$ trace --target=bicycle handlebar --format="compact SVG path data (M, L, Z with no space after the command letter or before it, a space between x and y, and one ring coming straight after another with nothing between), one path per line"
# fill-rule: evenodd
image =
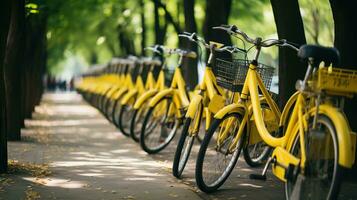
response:
M162 52L165 48L164 46L160 45L155 45L153 46L145 47L144 50L149 50L159 54L162 55ZM162 51L160 51L161 49Z
M188 51L177 48L173 48L175 49L165 49L165 53L170 54L168 55L177 54L183 57L196 58L197 56L197 54L196 53L192 51Z
M247 51L238 47L232 46L226 46L224 47L215 49L215 51L222 52L226 51L232 54L240 52L246 53Z
M195 33L183 32L182 34L178 34L179 37L181 37L189 39L189 40L194 42L196 43L200 43L204 45L206 49L207 47L209 50L210 45L207 43L206 42L204 39L196 35L198 34Z
M238 30L237 26L233 25L220 25L222 26L213 27L213 29L223 30L227 32L228 34L235 35L239 34L240 35L248 42L254 44L255 44L256 40L252 38L251 38L245 33L239 29Z
M183 32L182 34L178 34L179 37L187 38L191 41L195 42L196 43L200 43L204 45L205 47L205 48L220 52L226 51L232 54L235 53L239 52L243 52L246 53L246 51L247 50L243 49L233 46L226 46L221 48L217 48L216 46L208 44L204 39L196 35L198 34L195 33Z
M240 30L237 26L233 25L220 25L222 26L213 27L213 29L217 29L226 31L228 34L235 35L235 36L238 35L242 36L245 41L259 47L268 47L275 46L288 47L292 49L297 51L299 50L296 46L284 39L279 39L281 40L275 39L270 39L263 41L261 41L261 38L254 39L250 37L244 32Z

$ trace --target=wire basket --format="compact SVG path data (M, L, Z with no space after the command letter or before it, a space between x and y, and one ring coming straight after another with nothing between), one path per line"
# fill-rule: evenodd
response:
M214 71L218 85L228 90L235 92L241 91L242 86L246 78L250 61L242 59L234 59L231 61L216 58L215 63ZM263 64L259 63L256 69L262 80L266 88L269 90L271 85L272 79L274 72L274 68Z

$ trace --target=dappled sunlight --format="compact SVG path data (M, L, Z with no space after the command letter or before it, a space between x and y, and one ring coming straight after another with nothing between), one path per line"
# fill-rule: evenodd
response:
M95 177L100 177L111 176L114 174L110 174L96 173L79 173L78 175L82 176Z
M39 133L45 133L49 135L58 135L69 134L73 135L73 133L80 134L86 134L91 133L93 132L93 128L89 128L69 127L63 128L60 126L56 127L28 127L25 129L21 129L21 134L24 136L28 136L35 135ZM111 127L107 128L95 127L100 133L105 133L112 136L108 136L108 139L113 139L113 137L117 137L117 132L113 132L113 130ZM93 135L95 134L90 134Z
M118 150L114 150L110 151L111 153L120 154L129 152L129 150L127 149L116 149Z
M133 175L142 176L154 177L163 176L162 174L148 172L144 170L138 169L136 170L132 170L131 172Z
M75 116L80 115L78 116L83 116L90 117L97 116L100 112L95 109L86 105L40 105L35 108L35 113L40 114L48 116L71 116L69 115Z
M57 161L59 162L54 162L50 165L53 167L70 167L87 166L104 166L108 164L101 162L82 161ZM121 165L119 164L111 164L114 165Z
M72 92L73 93L46 93L42 96L42 100L45 101L58 102L71 102L78 101L78 102L82 101L82 97L76 93Z
M126 164L130 164L130 166L141 166L154 167L158 167L163 166L163 165L155 161L146 161L140 160L136 158L126 157L114 158L110 157L106 158L99 158L96 156L94 157L89 157L91 158L83 157L74 157L72 161L58 161L51 163L52 168L53 167L66 167L87 166L120 166Z
M53 187L58 187L72 189L78 188L82 188L86 186L87 184L84 182L78 181L74 181L70 179L66 179L54 178L53 177L49 178L39 178L27 177L23 177L23 179L34 183L39 184L46 186Z
M103 119L78 119L76 120L25 120L25 125L30 127L35 126L45 127L62 126L72 126L91 125L102 125L110 123L107 120Z
M131 178L126 178L123 180L132 181L154 181L155 179L156 178L148 177L129 177Z
M247 168L240 168L242 169L238 169L244 172L252 172L254 170Z
M110 169L119 169L130 170L135 169L135 167L129 166L103 166L103 168Z
M247 183L242 183L238 185L243 186L255 188L262 188L264 187L259 185Z

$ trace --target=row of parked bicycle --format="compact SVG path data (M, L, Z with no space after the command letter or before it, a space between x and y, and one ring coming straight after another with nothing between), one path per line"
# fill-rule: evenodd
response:
M254 39L233 25L223 25L215 28L221 30L245 42L249 48L240 48L207 41L193 33L183 33L178 36L199 44L200 52L207 49L209 54L202 81L191 91L188 91L181 70L184 58L197 59L197 53L176 48L172 49L158 45L146 48L164 59L130 57L112 59L105 71L101 75L85 77L77 85L77 89L89 103L96 107L127 136L140 143L143 150L150 154L157 153L169 145L177 132L180 134L173 162L173 176L180 178L188 161L195 139L199 141L200 148L197 156L195 174L197 186L204 192L215 192L228 178L236 164L241 151L248 166L254 167L265 165L261 174L251 174L250 178L265 180L267 171L270 165L275 176L285 183L286 199L335 199L338 195L344 170L353 166L356 149L356 134L352 132L348 121L343 112L344 99L352 97L357 91L357 71L332 67L340 62L337 49L311 45L297 46L283 39L263 39L259 37ZM274 69L258 62L261 50L272 46L287 47L297 52L297 56L308 63L306 73L302 80L297 81L296 93L292 95L281 112L269 90ZM178 63L171 78L167 77L165 60L172 55L179 55ZM228 59L215 58L218 52L224 52L231 55ZM249 60L247 54L251 50L255 50L253 59ZM305 67L303 61L300 67Z

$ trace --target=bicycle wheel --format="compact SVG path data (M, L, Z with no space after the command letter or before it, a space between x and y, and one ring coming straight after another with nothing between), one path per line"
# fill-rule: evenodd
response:
M143 150L148 153L151 154L157 153L164 149L171 141L175 135L177 130L179 126L179 122L175 114L169 113L170 110L176 110L175 105L171 98L163 98L154 106L149 109L145 117L140 136L140 144Z
M237 162L239 156L242 149L243 143L244 138L241 138L238 142L237 146L233 152L229 152L228 149L237 133L240 126L242 118L240 114L236 113L231 113L220 119L215 119L208 130L201 145L198 155L196 163L196 182L200 190L208 193L216 191L227 179L234 168Z
M247 143L244 145L243 150L243 155L246 162L250 167L257 167L265 164L272 150L273 149L269 146L263 141L261 141L251 145L249 145L249 139L247 139ZM266 109L266 110L270 110L269 105L264 103L261 106L263 110ZM264 119L264 115L263 114L263 119ZM262 113L264 114L265 112Z
M191 152L195 139L199 133L201 127L200 127L202 116L202 104L200 104L197 110L193 119L189 118L186 119L182 130L182 133L178 142L174 158L172 171L174 176L178 178L180 178L185 167Z
M131 120L130 131L130 135L132 139L136 142L139 142L140 138L140 134L142 129L143 123L144 120L148 109L147 104L150 101L146 101L148 102L144 104L138 109L135 109L133 113L133 116Z
M126 136L130 136L130 123L132 119L134 111L132 107L132 105L122 105L120 110L119 117L119 128L124 135ZM133 100L135 100L134 97Z
M102 99L101 106L101 110L103 110L103 113L105 117L107 117L106 108L105 110L106 106L106 103L107 105L109 98L105 95L107 94L105 94Z
M113 111L115 104L115 100L114 100L110 98L109 99L107 105L106 103L106 108L105 108L107 116L107 119L111 122L113 122Z
M103 95L102 93L99 97L98 102L98 108L101 112L104 116L105 115L104 111L103 106L104 103L102 102L104 102L106 98L105 94L106 94L106 91Z
M122 106L120 102L121 100L121 98L117 98L119 99L113 100L115 101L112 113L113 123L119 130L119 118L121 109L121 105Z
M104 115L109 121L111 120L110 117L110 112L109 107L112 105L110 105L112 100L111 99L111 98L106 97L105 102L103 104Z
M339 152L336 132L335 127L331 120L325 115L320 114L317 120L316 129L305 134L306 162L304 171L299 171L298 176L288 178L285 184L286 198L289 199L294 199L298 197L300 199L337 199L342 179L342 168L338 163L338 152ZM300 157L300 144L299 135L297 135L290 152L295 156Z
M206 120L205 118L201 118L200 129L200 130L204 130L201 132L201 131L197 134L196 138L199 143L201 144L203 140L205 135L206 125Z

